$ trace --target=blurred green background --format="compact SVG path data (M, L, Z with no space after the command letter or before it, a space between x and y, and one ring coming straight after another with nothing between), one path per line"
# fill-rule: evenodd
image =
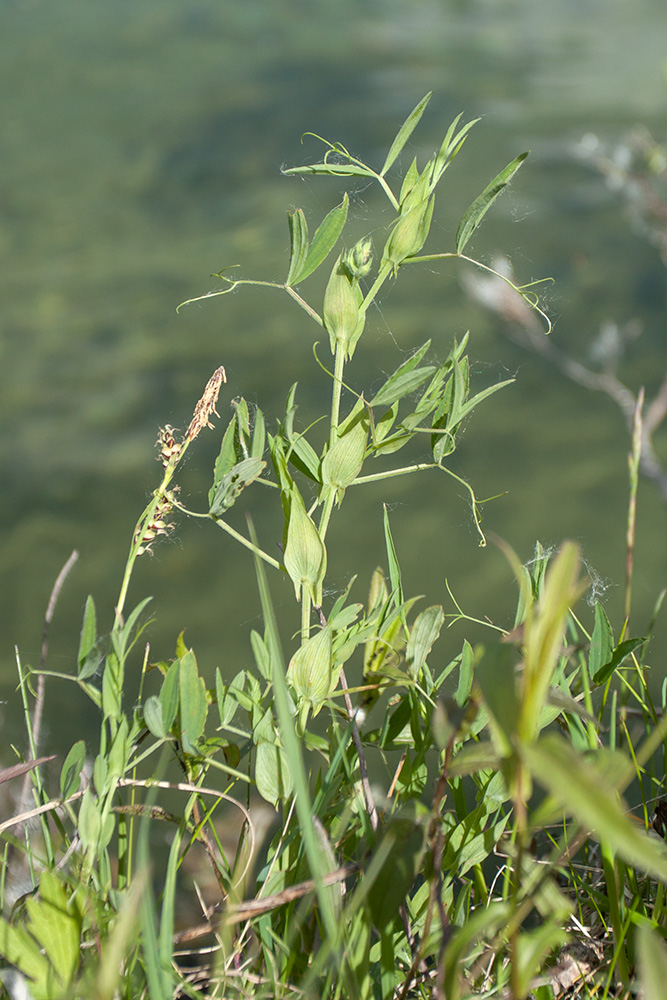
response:
M440 187L429 250L451 250L458 217L494 174L525 148L532 154L470 246L484 262L506 253L521 283L548 275L556 280L544 290L557 344L582 357L603 323L639 320L644 330L622 370L630 386L655 391L665 370L665 269L657 253L632 225L622 198L574 154L586 133L615 145L637 123L665 134L667 8L661 0L337 0L333 3L298 0L62 0L57 4L6 0L0 6L2 125L0 132L0 276L3 326L0 373L0 694L7 737L22 741L16 694L15 643L24 662L38 662L44 610L54 578L73 547L81 556L61 598L51 635L50 669L72 672L85 596L95 595L103 630L110 625L133 525L159 475L152 448L159 424L184 428L212 369L224 363L229 380L219 407L225 427L230 399L241 394L262 407L269 422L281 413L288 386L298 380L304 421L324 408L330 391L310 352L318 331L288 299L271 290L246 291L175 311L176 304L217 285L210 273L237 263L243 276L282 280L287 266L286 209L302 205L313 229L345 190L336 180L285 179L278 168L320 158L315 140L298 141L307 129L342 143L377 167L403 118L429 89L435 95L400 164L432 154L454 115L483 116ZM499 321L466 298L456 262L405 270L372 314L348 375L356 389L374 382L429 336L440 358L468 327L476 387L516 374L517 381L474 413L451 468L471 481L479 497L508 493L485 507L485 525L529 558L537 538L548 546L575 537L599 582L612 621L622 608L628 442L622 417L609 399L588 393L504 338ZM496 548L479 549L465 494L442 475L351 490L346 518L333 521L329 541L330 587L343 588L353 571L362 573L354 597L364 600L369 574L383 556L381 504L388 501L407 592L450 607L444 577L469 613L511 623L515 595L510 571ZM176 535L139 564L129 602L153 594L152 657L168 657L183 626L205 672L229 675L251 662L247 631L259 625L255 580L247 555L210 524L181 522ZM640 487L634 632L644 630L666 571L665 509L651 484ZM183 500L203 510L220 433L207 432L191 450L181 478ZM73 716L93 711L72 685L49 682L48 738L68 743ZM380 229L391 218L377 192L359 183L349 186L355 236ZM257 489L248 500L266 548L274 552L282 531ZM274 585L277 606L286 608L286 635L299 626L287 579ZM466 626L457 625L440 640L441 658L459 650ZM667 633L659 622L652 658L661 681ZM318 275L302 288L319 308ZM667 460L664 432L655 443Z

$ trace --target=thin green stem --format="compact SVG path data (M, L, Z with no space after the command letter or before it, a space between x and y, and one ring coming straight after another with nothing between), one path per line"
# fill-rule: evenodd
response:
M384 472L357 477L350 486L365 484L403 475L435 468L442 468L436 463L419 463L414 465L391 470Z
M228 534L254 554L273 567L279 570L283 569L281 563L256 546L228 524L220 518L210 514L195 514L195 516L210 518L218 526L228 533Z

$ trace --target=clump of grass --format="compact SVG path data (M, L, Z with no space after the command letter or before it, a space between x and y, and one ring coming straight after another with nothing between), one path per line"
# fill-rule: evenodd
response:
M284 293L327 337L334 365L319 364L332 389L324 445L297 422L297 385L288 390L284 414L270 425L260 409L236 398L215 465L206 511L185 507L175 482L185 451L210 424L226 380L223 367L213 373L183 437L166 425L157 436L163 477L136 524L110 632L103 633L92 597L86 605L74 673L59 676L80 686L100 715L100 738L92 761L76 738L61 768L58 793L49 793L35 758L18 767L33 774L35 805L0 824L8 874L25 862L29 887L11 908L7 873L0 884L6 915L0 922L1 976L12 996L22 983L31 997L288 997L375 998L555 997L567 989L604 996L630 996L639 969L646 999L660 997L667 961L662 943L667 850L649 834L649 801L661 795L667 724L647 685L646 636L628 636L639 435L633 453L626 620L617 639L601 604L587 625L575 610L586 585L578 546L566 541L556 554L537 549L527 566L503 544L517 588L517 613L511 630L492 625L487 642L444 652L443 625L469 617L457 604L454 615L404 593L397 542L385 507L383 568L364 583L354 577L334 601L325 600L330 520L342 516L347 490L399 476L456 475L447 464L468 414L507 383L471 391L466 337L438 359L427 340L373 392L354 394L345 381L372 302L405 267L425 261L464 258L470 238L527 154L505 166L463 214L451 251L425 254L438 186L474 123L452 122L440 147L421 169L415 159L396 184L389 175L428 104L428 94L402 125L379 172L325 139L322 161L285 172L366 179L379 185L396 214L380 251L366 235L337 251L319 311L300 287L333 254L347 230L347 194L310 236L303 211L289 212L290 260L283 284L219 275L222 286L203 299L262 284ZM148 663L146 597L126 611L134 564L172 530L175 512L206 519L249 551L265 627L249 635L254 667L211 677L179 635L170 662ZM263 548L262 526L233 527L230 514L250 489L271 491L284 521L281 558ZM215 902L201 901L202 917L184 927L180 918L189 856L200 850L213 877ZM293 642L284 649L271 597L269 574L287 575L294 587ZM18 663L33 758L37 754L31 698L33 680L50 672ZM161 823L170 829L168 857L160 864L152 858L151 831ZM643 804L641 823L633 822L621 797L630 788ZM481 544L486 544L475 490L465 482ZM513 286L544 321L532 289ZM149 669L159 672L154 694L145 691ZM263 820L258 800L271 807L273 822ZM229 809L240 816L231 843Z

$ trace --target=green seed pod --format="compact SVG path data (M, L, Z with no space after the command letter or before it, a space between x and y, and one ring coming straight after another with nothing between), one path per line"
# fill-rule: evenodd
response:
M315 605L319 607L322 602L322 585L326 571L327 558L326 550L315 525L307 513L298 489L293 484L290 496L290 511L284 557L284 565L294 585L297 602L301 599L301 586L307 587Z
M332 647L332 627L328 625L302 644L290 661L287 673L287 679L298 697L311 705L315 716L332 692L337 676L334 681Z
M363 299L362 293L355 281L350 275L340 255L333 269L325 292L323 308L323 318L325 327L329 333L331 350L334 356L338 345L342 346L345 352L346 360L350 358L363 329L366 315L360 309Z

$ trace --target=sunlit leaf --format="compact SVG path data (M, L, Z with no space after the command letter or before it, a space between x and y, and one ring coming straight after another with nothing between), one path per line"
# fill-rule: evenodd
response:
M468 208L460 221L456 236L456 253L461 254L469 240L481 222L483 217L496 199L509 183L529 153L525 152L517 157L498 174Z
M379 175L383 177L399 155L421 118L432 95L432 92L428 92L421 100L406 119L399 130L389 150L382 168Z
M330 211L316 231L306 255L300 266L295 269L292 275L292 267L286 284L291 286L304 280L320 266L334 247L344 227L347 216L349 201L347 193L346 193L341 204Z
M308 251L308 230L306 218L302 209L288 212L288 224L290 240L290 261L288 274L285 284L288 286L294 283L296 274L303 268Z
M181 737L183 748L187 753L193 754L197 753L196 745L204 730L208 708L205 685L203 679L199 676L195 654L190 650L180 661L179 681Z

